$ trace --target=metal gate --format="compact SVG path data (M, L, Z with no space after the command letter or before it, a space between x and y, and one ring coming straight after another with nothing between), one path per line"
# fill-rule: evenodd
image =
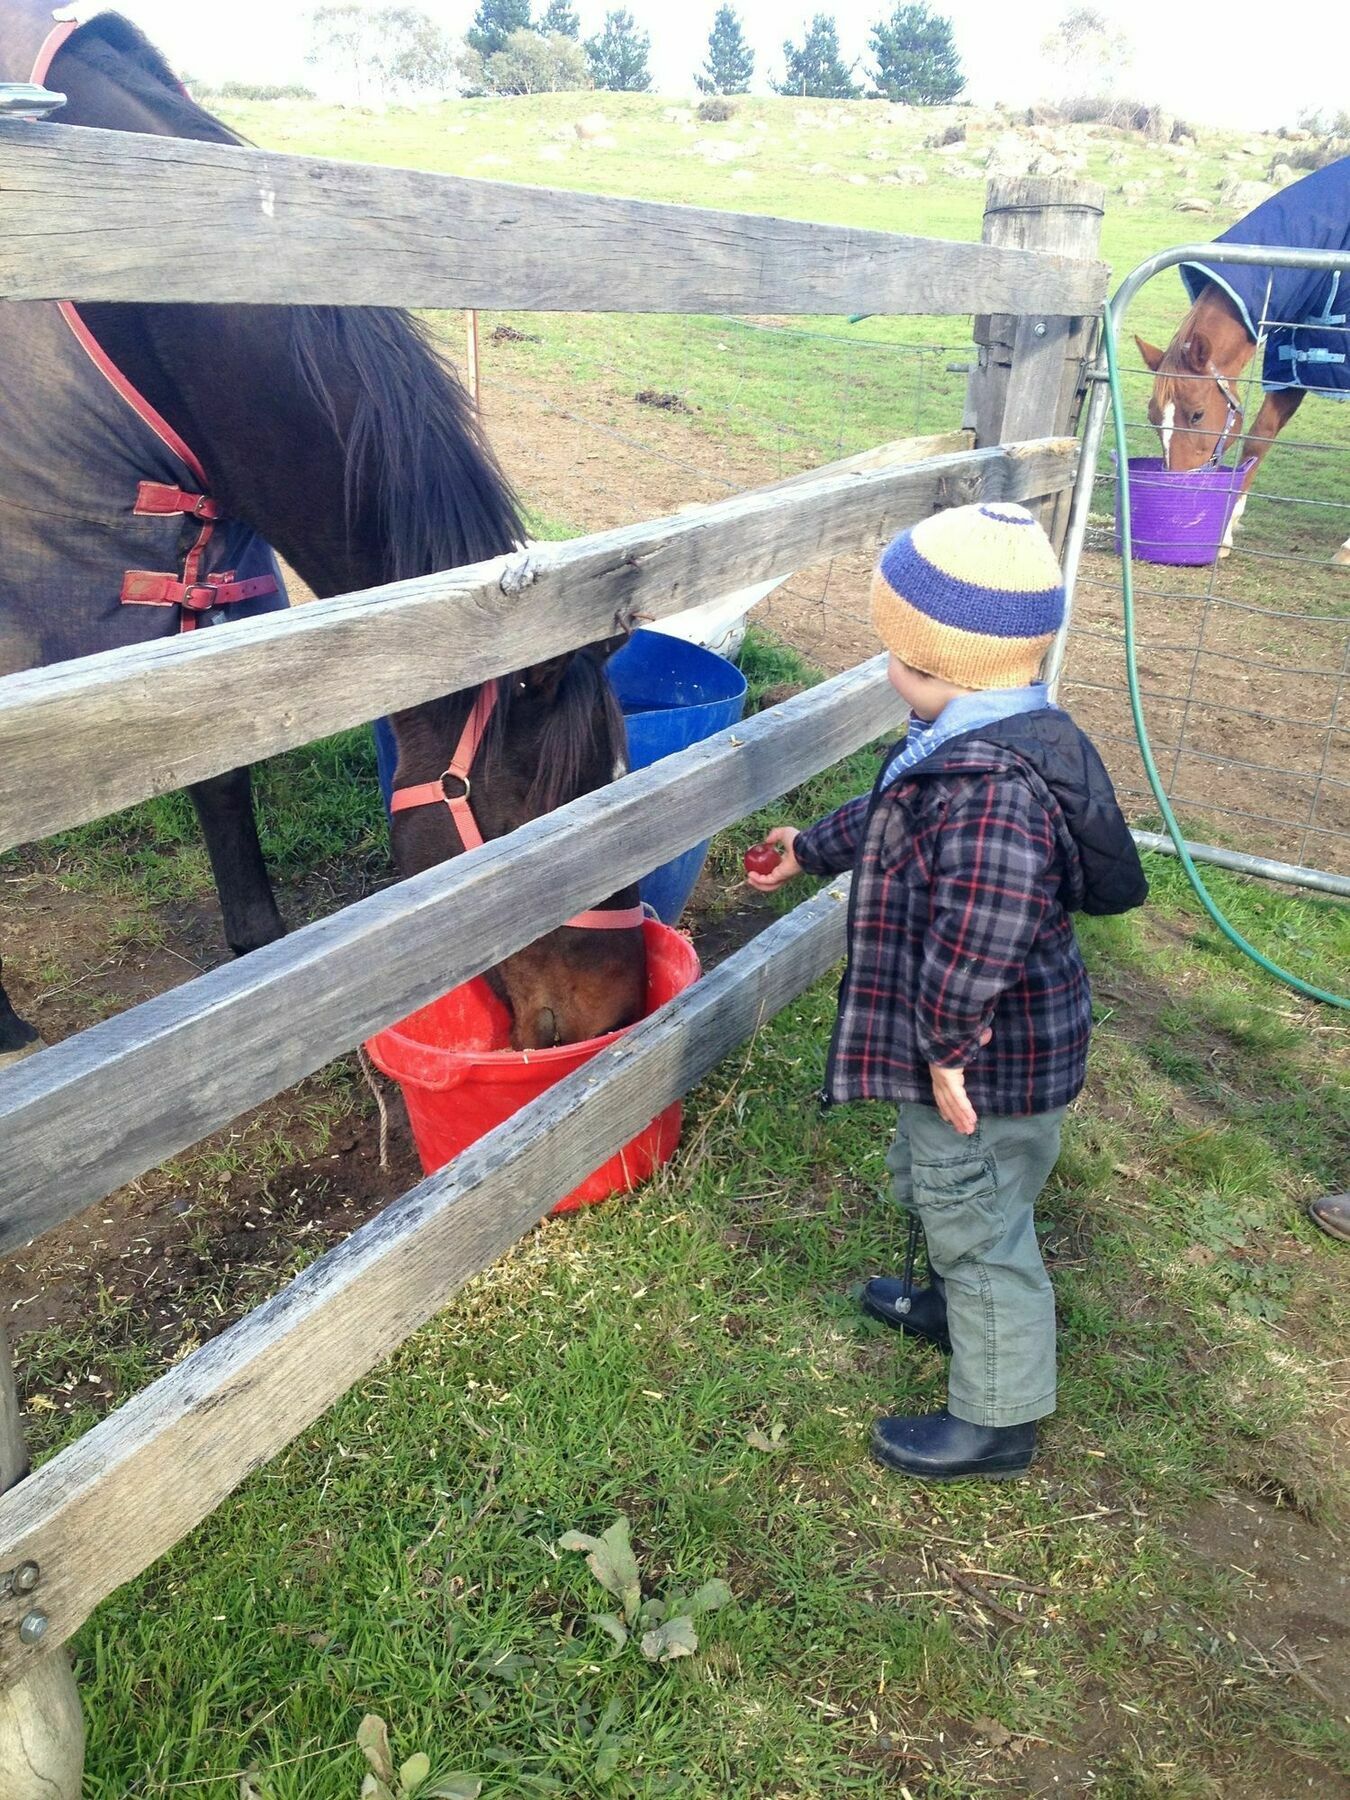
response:
M1201 861L1350 897L1350 566L1332 560L1350 533L1350 409L1313 394L1262 462L1229 554L1197 569L1134 564L1140 683L1164 791L1185 826L1190 854ZM1125 697L1124 640L1115 526L1116 470L1101 451L1110 402L1104 347L1093 370L1082 457L1065 550L1070 615L1049 660L1049 679L1102 748L1123 797L1141 819L1151 802ZM1118 343L1125 344L1131 306L1168 308L1174 326L1180 315L1174 296L1147 288L1156 276L1185 262L1346 272L1350 289L1350 255L1235 245L1226 242L1169 249L1137 267L1109 303ZM1158 437L1144 410L1153 375L1131 352L1120 369L1131 454L1157 453ZM1270 280L1249 372L1234 380L1250 422L1259 406L1267 332L1289 322L1270 316ZM1170 852L1171 837L1142 830L1141 842ZM1340 334L1350 349L1345 316L1317 325Z

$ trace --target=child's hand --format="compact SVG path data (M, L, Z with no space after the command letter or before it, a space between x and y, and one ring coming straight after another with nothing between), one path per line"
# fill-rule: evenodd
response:
M794 845L800 831L793 827L775 827L765 834L764 843L779 846L782 852L777 867L766 874L747 873L746 879L751 886L762 892L771 893L803 872L794 854Z
M978 1117L967 1096L964 1069L958 1067L950 1069L930 1064L930 1075L939 1115L960 1135L972 1135L978 1123ZM992 1030L985 1030L980 1039L981 1049L991 1041Z

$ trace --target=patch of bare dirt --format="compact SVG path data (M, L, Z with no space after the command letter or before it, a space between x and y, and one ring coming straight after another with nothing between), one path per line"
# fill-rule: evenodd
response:
M62 1229L0 1264L0 1292L11 1332L25 1335L57 1328L78 1339L81 1322L100 1311L129 1308L137 1339L170 1361L234 1323L290 1275L297 1251L321 1253L343 1239L421 1177L406 1125L390 1133L389 1168L380 1169L378 1123L373 1116L350 1113L331 1131L309 1127L282 1101L248 1114L237 1126L200 1146L208 1162L157 1172L121 1190ZM75 1350L69 1362L45 1357L36 1376L21 1354L18 1360L25 1393L63 1411L108 1400L98 1377ZM243 1132L256 1139L283 1133L297 1157L270 1170L211 1164L212 1151L227 1152Z
M1295 1683L1337 1718L1350 1717L1350 1558L1343 1535L1325 1525L1314 1525L1294 1511L1275 1508L1254 1495L1223 1494L1195 1514L1178 1532L1179 1539L1203 1563L1237 1576L1250 1598L1242 1631L1249 1665L1271 1679ZM1350 1783L1335 1791L1350 1793Z

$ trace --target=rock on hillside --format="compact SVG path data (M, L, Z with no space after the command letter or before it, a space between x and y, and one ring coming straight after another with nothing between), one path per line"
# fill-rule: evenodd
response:
M1236 179L1230 179L1223 183L1219 192L1219 206L1233 209L1245 214L1273 195L1275 188L1260 181Z

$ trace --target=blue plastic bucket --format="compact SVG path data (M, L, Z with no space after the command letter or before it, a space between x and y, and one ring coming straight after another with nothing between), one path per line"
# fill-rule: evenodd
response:
M397 747L392 728L387 718L381 718L373 723L371 728L374 735L378 778L387 816L390 812L393 778L397 763Z
M659 632L640 630L606 664L607 675L626 719L629 768L640 769L736 723L742 716L748 684L734 663L700 646ZM641 897L665 924L676 924L703 868L709 844L706 840L648 874L640 883ZM386 719L373 724L381 790L388 810L397 753L393 733Z
M734 663L702 647L659 632L640 630L606 664L607 675L626 719L630 769L639 770L738 722L743 713L747 682ZM640 884L641 897L665 924L675 925L693 890L708 853L707 840L645 875Z

